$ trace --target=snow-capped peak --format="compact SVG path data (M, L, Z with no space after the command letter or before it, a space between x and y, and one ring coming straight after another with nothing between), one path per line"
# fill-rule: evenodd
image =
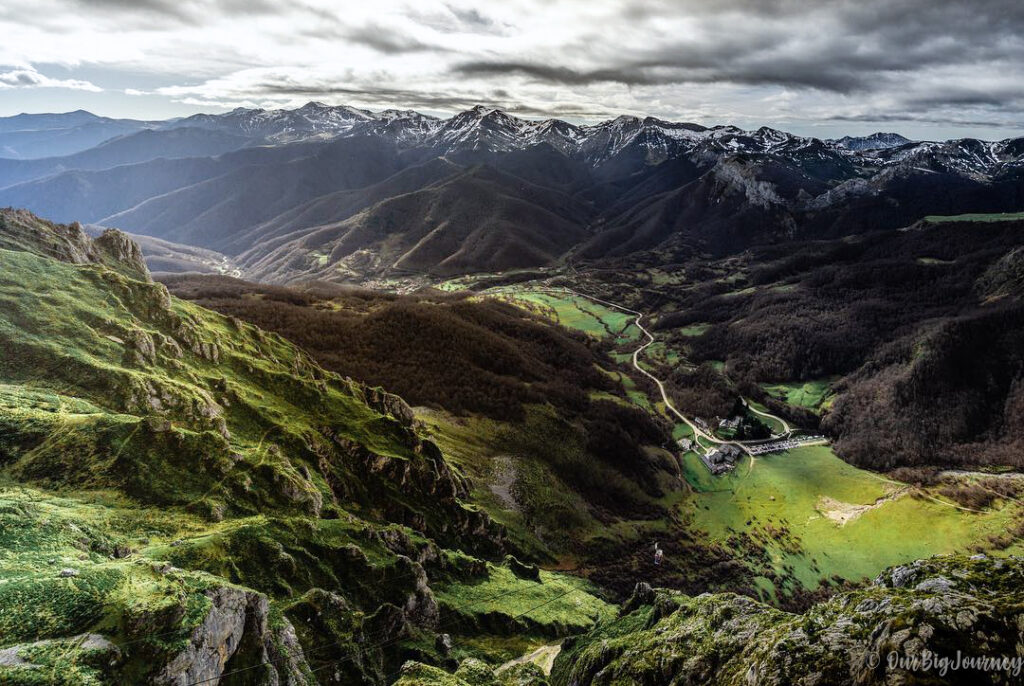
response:
M1024 165L1024 144L1021 139L992 142L965 139L940 143L911 141L895 133L876 133L869 136L824 140L798 136L766 126L750 132L734 126L705 126L626 114L596 124L578 125L558 119L531 120L518 117L493 106L478 105L443 120L411 110L390 109L376 112L345 105L331 105L314 101L294 110L236 109L220 115L201 114L164 123L167 128L189 126L224 130L275 143L358 135L385 137L401 147L426 147L444 152L463 150L513 151L548 144L569 157L597 165L623 154L638 155L649 165L686 155L706 161L726 156L767 154L803 164L807 162L913 170L920 169L984 177Z
M876 132L868 136L860 137L845 136L839 139L832 141L837 146L856 151L885 149L901 146L913 142L897 133Z

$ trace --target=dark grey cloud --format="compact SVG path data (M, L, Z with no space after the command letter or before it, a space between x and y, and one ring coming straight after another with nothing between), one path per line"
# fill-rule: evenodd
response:
M690 83L716 83L727 82L746 85L781 85L847 92L855 91L865 87L861 77L856 71L845 69L822 69L791 61L757 64L726 70L710 62L707 56L694 55L692 59L673 60L671 53L641 63L582 70L567 67L519 62L485 61L464 62L453 66L454 73L466 76L496 76L518 74L546 82L567 85L590 85L604 83L616 83L630 86L663 85Z
M339 37L349 41L369 47L384 54L395 55L422 52L444 52L448 50L440 45L428 43L400 31L377 24L370 24L341 31Z
M102 10L154 12L173 16L177 16L190 7L190 3L185 0L178 1L172 0L76 0L75 4L90 10Z
M865 123L905 123L909 122L960 127L981 127L995 129L1018 128L1024 128L1024 117L1015 121L1011 120L989 119L949 116L919 116L909 115L905 113L889 114L878 114L846 115L834 115L826 117L826 121Z
M476 8L461 8L449 4L445 6L459 21L466 25L474 27L486 29L495 26L495 22Z
M534 64L522 62L486 61L474 61L457 64L452 71L463 76L500 76L510 74L518 74L553 83L569 85L586 85L605 82L621 83L631 85L644 85L658 83L672 83L672 79L657 78L645 75L643 68L632 66L616 67L588 70L580 70L554 65Z
M928 0L862 0L858 2L774 0L720 0L713 2L674 0L670 2L631 2L621 8L622 26L657 26L685 16L696 21L699 29L693 35L666 42L652 40L652 48L631 46L628 40L609 51L608 35L595 34L568 51L586 66L570 66L552 61L492 59L464 61L453 66L455 75L501 76L519 75L541 82L563 85L624 84L630 86L721 83L817 90L842 94L867 93L900 87L900 80L911 79L923 71L999 62L1024 71L1024 2L999 0L967 2ZM943 84L935 83L931 98L941 103ZM962 96L949 98L949 104L963 103Z
M26 70L13 70L0 73L0 84L11 86L32 86L42 84L42 77L38 73Z
M952 107L963 106L978 107L988 109L1000 109L1013 110L1018 105L1017 98L1021 97L1022 93L1013 94L1015 95L995 93L988 91L977 91L958 89L951 89L935 95L928 95L917 97L907 97L903 99L906 108L910 110L926 111L938 107Z

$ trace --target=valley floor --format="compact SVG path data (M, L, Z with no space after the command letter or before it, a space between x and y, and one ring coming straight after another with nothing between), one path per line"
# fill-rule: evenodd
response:
M629 393L638 406L657 411L678 422L674 438L697 435L693 449L679 456L682 482L663 499L705 542L725 549L753 573L758 596L773 603L830 584L868 579L891 565L939 554L982 551L1004 555L1024 553L1024 544L1016 540L1006 548L1005 534L1024 519L1020 501L1000 498L984 509L974 510L954 502L934 488L914 486L845 463L826 445L809 445L766 456L743 456L732 473L712 476L698 454L721 442L675 409L661 386L662 397L651 397L640 389ZM644 350L655 352L654 364L685 364L685 352L665 350L655 336L637 327L637 312L577 293L525 285L497 288L488 294L520 305L569 327L612 342L616 350L636 352L618 354L619 360L637 365L634 374L652 376L645 365ZM828 390L821 382L794 386L775 385L769 390L793 397L796 403L820 404ZM782 418L768 414L772 430L793 430ZM666 535L657 526L640 527L653 538ZM764 409L752 403L751 411L764 415Z

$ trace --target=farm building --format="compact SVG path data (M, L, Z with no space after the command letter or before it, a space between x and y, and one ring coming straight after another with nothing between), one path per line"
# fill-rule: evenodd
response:
M726 419L722 419L719 423L719 428L724 429L730 429L734 430L738 428L741 424L742 418L738 416Z
M731 470L735 467L736 462L742 453L740 449L734 445L722 445L707 454L701 456L702 461L712 474L717 475L724 473Z

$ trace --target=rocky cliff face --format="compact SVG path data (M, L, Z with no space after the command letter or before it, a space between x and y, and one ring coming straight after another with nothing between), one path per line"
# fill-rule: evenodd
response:
M42 220L26 210L0 209L0 249L5 249L32 252L75 264L102 264L131 278L147 281L152 281L140 247L121 231L108 230L95 239L91 238L79 223L57 224Z
M186 686L197 683L218 683L225 672L245 673L247 683L271 686L307 683L309 667L295 637L294 627L285 619L275 631L269 627L269 603L266 596L247 590L224 586L212 589L205 594L209 601L209 610L199 626L194 629L182 650L168 659L152 679L152 683L163 686Z

